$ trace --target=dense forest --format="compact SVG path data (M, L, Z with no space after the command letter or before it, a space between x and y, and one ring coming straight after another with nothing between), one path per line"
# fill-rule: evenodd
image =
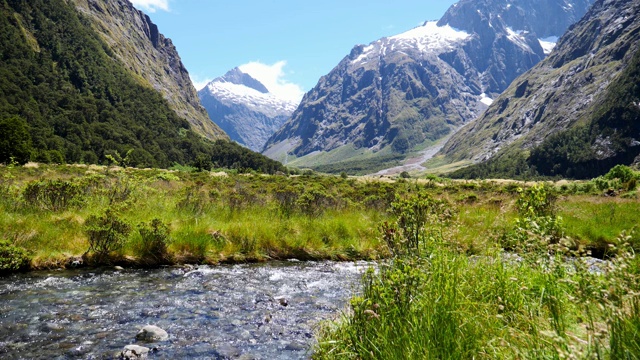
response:
M489 161L456 171L452 176L459 178L484 178L491 177L514 178L555 177L579 179L595 178L606 173L617 164L632 164L640 155L640 51L636 51L635 55L623 73L619 75L609 87L603 101L594 104L593 110L586 119L579 119L574 127L550 136L529 152L525 152L515 146Z
M0 8L0 163L35 161L47 163L106 163L110 157L128 154L128 165L142 167L169 167L175 164L197 164L272 172L286 170L282 165L236 144L220 140L214 143L206 140L191 130L188 122L176 115L158 92L137 82L116 58L110 49L92 29L90 23L78 13L74 7L61 0L1 0Z

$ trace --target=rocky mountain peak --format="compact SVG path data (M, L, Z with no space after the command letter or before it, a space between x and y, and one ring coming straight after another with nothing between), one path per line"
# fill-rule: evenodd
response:
M349 154L367 152L372 156L385 153L405 154L427 143L437 142L468 122L478 117L494 99L507 88L513 80L541 61L552 50L556 40L572 22L584 14L592 0L462 0L452 6L439 21L427 21L423 25L397 35L383 38L366 45L358 45L307 94L288 122L268 141L264 154L283 161L291 155L299 157L351 147L358 151L346 150L339 152ZM327 156L328 161L335 162L336 156ZM555 25L545 28L544 21ZM313 162L318 163L319 156L314 155ZM296 160L305 167L304 160Z
M224 75L213 80L204 88L199 91L198 95L213 122L219 126L229 135L231 139L255 151L260 151L269 137L286 121L295 109L297 104L280 98L273 94L258 80L236 67Z
M259 81L255 79L250 75L241 71L240 68L236 67L228 72L223 76L213 80L215 82L226 82L238 85L243 85L247 87L255 90L261 93L266 94L270 91Z

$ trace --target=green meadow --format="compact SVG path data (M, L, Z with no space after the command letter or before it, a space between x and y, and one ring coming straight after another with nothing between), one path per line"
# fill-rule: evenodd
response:
M255 262L283 259L350 261L360 259L379 261L378 269L364 274L362 291L335 321L322 324L314 352L314 358L381 359L385 358L456 359L636 359L640 353L640 267L635 253L640 247L640 233L636 231L640 202L636 191L638 173L621 166L604 176L590 181L572 182L456 181L432 176L420 179L331 176L305 172L301 175L267 175L229 171L199 171L189 168L167 170L75 165L36 165L0 167L0 273L79 266L114 266L152 267L162 265Z

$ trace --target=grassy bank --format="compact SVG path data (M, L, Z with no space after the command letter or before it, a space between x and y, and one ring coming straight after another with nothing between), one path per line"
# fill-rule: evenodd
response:
M517 216L508 221L500 240L488 245L480 256L468 256L456 246L456 229L464 216L455 212L455 205L424 193L409 196L391 205L395 221L385 224L383 236L394 257L381 265L378 272L370 271L364 277L362 294L352 299L350 309L340 320L323 326L314 357L318 359L634 359L640 358L640 262L632 245L634 234L622 232L607 249L612 261L596 263L566 235L564 223L553 204L551 189L537 186L519 192L514 207ZM562 206L564 213L573 213L591 198L578 197L565 200ZM593 223L579 229L591 229ZM570 225L577 229L577 220ZM606 236L604 230L597 236Z
M102 167L41 165L22 167L0 167L0 255L0 259L25 259L8 264L3 270L60 267L83 258L84 263L143 265L261 261L272 259L335 259L339 260L388 258L391 254L380 234L380 225L396 218L388 211L396 198L423 191L450 204L458 215L448 242L460 252L469 255L481 255L494 245L502 245L502 236L517 216L516 204L518 183L490 181L474 182L457 182L435 178L399 180L307 175L294 177L228 173L127 169ZM621 231L637 225L636 215L640 209L636 195L605 197L595 184L571 183L557 186L557 210L564 220L564 228L576 248L593 248L604 254ZM631 241L640 244L635 236Z

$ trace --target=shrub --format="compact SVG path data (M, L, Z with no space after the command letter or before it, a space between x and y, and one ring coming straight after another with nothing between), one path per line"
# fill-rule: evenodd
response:
M61 180L45 180L41 181L30 182L25 188L23 192L23 198L27 204L44 210L57 211L65 210L72 206L76 206L81 204L83 199L83 190L79 185L69 182Z
M562 222L562 218L555 214L555 195L550 192L550 188L544 185L537 185L526 189L518 189L519 196L516 202L516 206L519 216L515 221L512 230L503 236L502 241L505 248L512 250L517 250L528 255L535 255L542 250L544 252L549 250L549 245L557 244L564 237Z
M119 218L110 208L103 216L99 216L93 215L88 218L85 224L85 231L87 234L90 246L87 252L93 252L96 256L99 262L106 260L109 255L113 252L121 249L131 231L131 226L127 223Z
M170 241L169 235L170 233L168 226L163 223L160 219L154 219L148 224L142 223L138 226L138 230L141 236L142 241L139 249L139 253L143 261L150 264L162 263L167 260L168 255L167 248Z
M31 260L28 251L22 248L15 246L10 242L5 240L0 240L0 274L15 272L25 270L29 268Z
M176 204L177 208L183 211L187 211L195 215L201 215L209 209L210 205L208 194L203 190L195 186L191 186L184 189L183 194L181 200Z
M421 250L425 249L433 243L442 243L443 239L443 226L449 225L453 219L455 213L450 204L443 200L435 199L425 192L404 199L397 197L395 202L391 204L391 211L397 218L395 225L384 224L382 228L383 237L392 253L397 256L414 254L419 255Z

